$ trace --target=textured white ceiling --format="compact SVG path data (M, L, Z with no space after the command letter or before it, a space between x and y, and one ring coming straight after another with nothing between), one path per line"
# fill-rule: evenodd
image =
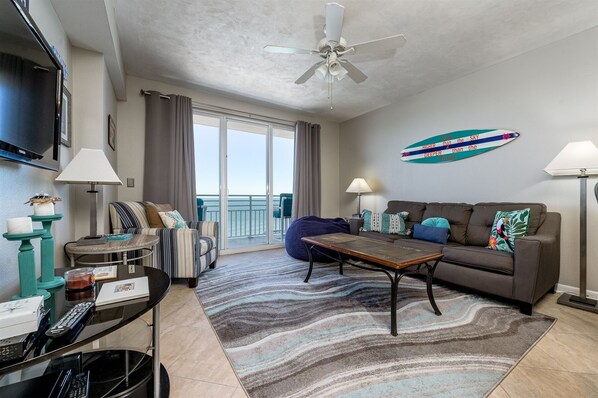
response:
M318 115L329 120L344 121L547 44L598 25L598 0L338 0L345 8L343 36L349 44L372 40L400 33L405 35L408 43L400 50L366 55L355 55L348 58L369 77L364 83L356 84L348 78L333 84L333 111L330 107L326 83L314 77L302 86L293 82L319 58L311 55L266 54L261 49L268 44L314 49L323 35L325 0L115 0L115 14L126 73L148 78L190 84L234 96L246 98Z

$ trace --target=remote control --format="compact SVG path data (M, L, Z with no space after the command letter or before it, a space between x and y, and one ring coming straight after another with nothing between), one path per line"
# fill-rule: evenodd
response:
M65 398L87 398L89 394L89 370L75 375L70 385L67 393Z
M77 324L89 311L94 305L94 302L84 302L76 305L72 308L60 318L56 324L51 327L45 332L46 336L53 338L58 338L67 334L74 329Z

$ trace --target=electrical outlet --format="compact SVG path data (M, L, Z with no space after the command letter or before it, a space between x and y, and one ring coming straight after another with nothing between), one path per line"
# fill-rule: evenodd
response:
M127 178L127 187L134 187L135 185L135 179L133 178Z

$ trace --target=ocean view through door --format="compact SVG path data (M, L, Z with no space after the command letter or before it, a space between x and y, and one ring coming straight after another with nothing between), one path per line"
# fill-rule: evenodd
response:
M218 221L220 228L220 246L223 251L235 252L265 245L281 245L291 217L282 217L279 208L281 197L284 203L288 196L292 197L294 153L294 127L277 125L221 115L195 112L194 119L195 155L198 214L200 219Z

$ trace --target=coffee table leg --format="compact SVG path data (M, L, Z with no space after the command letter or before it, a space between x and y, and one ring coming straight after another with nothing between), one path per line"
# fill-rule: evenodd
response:
M426 281L428 298L433 308L436 315L440 316L442 314L437 305L434 298L433 293L432 287L433 275L436 268L440 260L436 260L434 265L430 267L426 262L427 272L427 277Z
M398 285L400 278L398 278L398 272L395 272L394 278L391 282L391 332L392 336L397 336L397 313L396 315L397 309L397 297Z
M306 243L304 243L308 253L309 263L309 270L307 275L304 281L304 283L307 283L311 275L313 267L313 259L311 249L314 246L311 246Z

